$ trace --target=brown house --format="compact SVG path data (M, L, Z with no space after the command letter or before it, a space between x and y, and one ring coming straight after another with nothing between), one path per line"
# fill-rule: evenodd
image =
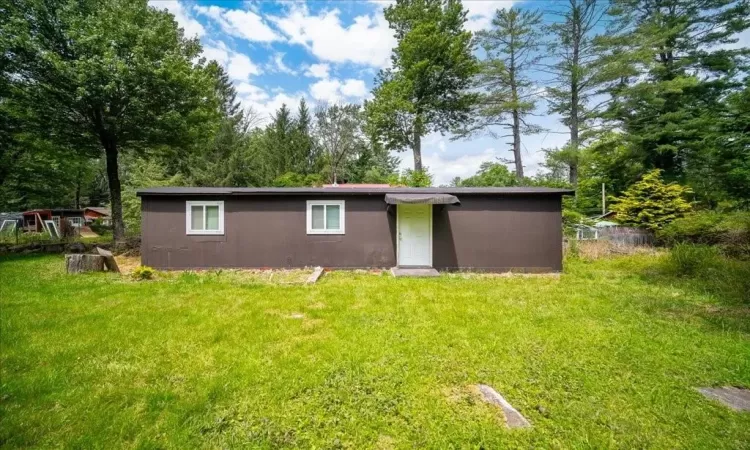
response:
M467 269L489 271L560 271L562 267L562 236L561 197L573 191L547 188L354 188L343 185L338 187L306 188L151 188L137 192L142 199L142 264L161 269L213 268L281 268L315 266L342 268L432 267L444 270Z

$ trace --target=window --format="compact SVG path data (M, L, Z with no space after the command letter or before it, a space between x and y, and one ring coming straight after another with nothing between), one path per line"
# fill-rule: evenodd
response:
M73 227L80 227L83 223L83 218L81 217L68 217L67 220Z
M58 230L60 229L60 216L52 216L52 220L54 221L56 226L57 226Z
M344 201L335 200L331 201L315 200L317 201L307 201L307 234L345 234L345 208Z
M188 201L186 204L186 233L196 235L224 235L224 201Z

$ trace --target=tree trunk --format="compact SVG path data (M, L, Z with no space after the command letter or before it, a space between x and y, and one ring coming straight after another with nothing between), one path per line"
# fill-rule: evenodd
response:
M513 124L512 128L513 136L513 149L515 164L516 176L519 181L524 180L524 175L521 152L520 120L518 109L514 109L512 113L513 119Z
M118 151L116 143L112 138L104 141L106 157L106 165L111 207L111 212L114 240L116 245L125 243L125 232L122 211L121 186L119 177L118 156Z
M414 168L415 172L423 172L421 149L421 126L420 119L416 119L413 129L413 146Z
M87 254L70 254L65 256L67 273L99 272L104 271L104 257L99 255Z
M573 53L572 62L574 70L572 71L571 86L570 145L571 153L569 161L569 181L575 190L576 189L578 177L578 157L579 135L579 79L578 77L580 65L580 48L583 37L581 29L581 18L579 12L579 8L576 4L572 4L573 10L573 24L574 28L573 35Z
M569 181L575 190L577 186L578 176L578 158L579 136L578 111L578 97L577 86L573 86L571 100L570 136L570 145L571 153L569 161Z

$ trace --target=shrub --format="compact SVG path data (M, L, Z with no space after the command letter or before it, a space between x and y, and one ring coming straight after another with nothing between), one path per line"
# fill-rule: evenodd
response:
M156 272L152 267L142 265L133 270L131 277L132 276L135 280L149 280L153 278Z
M692 190L675 183L665 184L661 178L661 172L658 168L645 174L641 179L626 190L621 197L617 198L611 208L617 215L618 222L628 225L644 227L652 231L658 230L691 210L691 204L683 198Z
M743 212L721 213L713 211L703 211L690 214L675 220L657 233L657 239L663 244L672 246L681 243L692 243L719 246L723 252L729 256L743 258L750 258L750 212Z
M720 265L722 256L718 248L704 245L688 244L677 244L671 250L669 254L668 261L669 266L676 275L687 276L693 276L700 272Z
M110 225L105 225L103 224L101 219L95 219L90 225L91 230L99 235L106 234L112 231L112 226Z

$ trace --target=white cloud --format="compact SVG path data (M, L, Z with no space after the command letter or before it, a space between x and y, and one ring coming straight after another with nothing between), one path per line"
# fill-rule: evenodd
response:
M203 55L209 60L216 60L225 70L230 79L240 81L247 81L251 76L261 74L262 70L259 66L252 62L248 56L230 49L223 41L211 41L203 46Z
M255 42L269 42L283 40L263 19L260 15L251 10L228 9L213 5L211 6L195 6L194 10L198 13L207 17L217 22L223 31L229 35Z
M280 52L278 52L273 55L272 61L269 65L271 71L281 73L285 73L291 75L297 75L297 71L289 67L284 63L283 58L285 54Z
M225 43L221 41L214 42L210 42L203 46L203 56L208 60L214 60L218 62L221 66L225 67L230 57L231 50L227 47Z
M493 17L498 9L505 9L509 8L513 5L513 1L509 0L465 0L463 3L468 12L467 16L468 20L466 24L467 29L474 32L484 29L489 28Z
M348 79L344 81L336 79L322 79L310 85L310 91L312 98L321 102L330 103L338 103L343 100L354 101L358 101L366 97L368 92L364 81L356 79Z
M338 63L353 63L378 67L388 66L391 51L396 42L386 20L380 12L373 15L363 15L355 17L352 24L348 26L342 25L338 9L324 11L317 15L312 15L305 5L294 5L284 16L268 18L289 38L289 43L302 45L320 60Z
M260 74L261 72L260 68L252 62L247 55L240 53L232 53L229 58L226 69L229 77L234 80L246 80L251 76Z
M176 21L181 28L183 28L186 37L203 37L206 33L205 28L195 19L194 19L180 1L174 0L149 0L148 5L160 10L166 10L174 15Z
M329 73L330 65L323 63L313 64L308 67L305 72L306 76L314 78L319 78L324 79L329 77Z
M341 92L345 97L363 98L368 95L368 91L365 83L363 80L355 79L347 79L341 87Z

